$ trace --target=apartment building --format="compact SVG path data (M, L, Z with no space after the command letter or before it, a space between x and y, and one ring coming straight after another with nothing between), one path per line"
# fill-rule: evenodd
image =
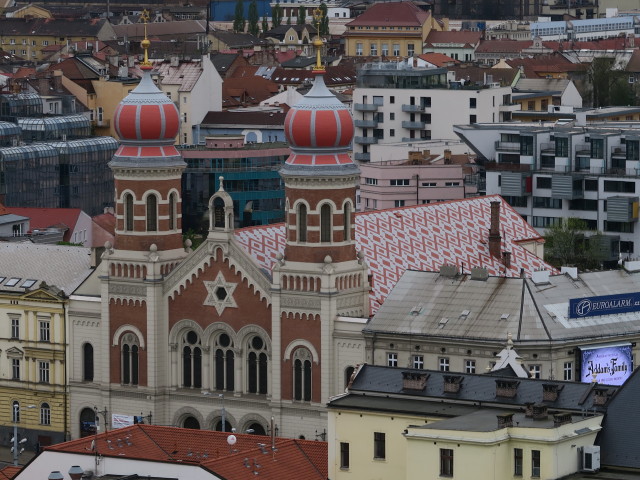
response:
M555 123L491 124L456 126L454 130L486 163L486 194L500 194L534 227L543 233L545 228L558 223L568 217L577 217L586 220L589 230L600 231L611 236L610 256L617 259L617 247L622 255L630 256L638 252L640 239L637 226L640 185L640 130L637 124L627 123L577 125L573 122L563 125L559 121Z
M470 84L463 82L449 82L446 68L425 68L415 67L403 62L396 63L387 62L368 64L359 70L356 86L353 93L353 103L355 130L354 155L356 160L365 162L370 161L370 146L375 144L406 143L437 139L454 139L453 125L467 124L508 121L511 117L511 113L521 107L512 104L510 87L502 87L497 83Z

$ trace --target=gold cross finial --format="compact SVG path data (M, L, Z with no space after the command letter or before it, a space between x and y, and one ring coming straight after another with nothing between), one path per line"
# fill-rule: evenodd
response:
M320 25L323 18L323 10L319 8L313 9L313 17L317 32L313 44L316 49L316 64L313 70L316 71L323 71L324 69L322 65L321 56L321 51L323 43L320 37Z
M141 42L141 46L144 51L144 60L140 63L141 67L151 67L152 65L148 57L148 49L150 45L150 42L147 37L147 24L150 19L150 13L148 9L144 9L140 16L140 20L144 22L144 38Z

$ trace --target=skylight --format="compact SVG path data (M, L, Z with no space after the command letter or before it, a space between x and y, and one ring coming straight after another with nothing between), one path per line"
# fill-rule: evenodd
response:
M26 280L22 283L21 288L31 288L36 282L36 280L29 279L27 280Z
M5 286L12 287L16 285L20 280L20 278L12 277L14 278L9 279L5 284Z

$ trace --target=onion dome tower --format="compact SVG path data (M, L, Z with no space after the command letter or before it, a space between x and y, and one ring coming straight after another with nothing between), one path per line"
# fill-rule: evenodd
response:
M153 67L148 58L149 41L146 37L146 26L145 22L145 39L140 43L144 49L144 59L140 67L143 71L141 82L118 106L114 115L114 127L122 143L109 164L114 174L116 193L116 225L115 248L119 250L140 251L149 251L153 244L157 251L180 249L182 244L181 219L181 175L186 165L174 144L180 125L180 117L176 106L154 83L150 74Z

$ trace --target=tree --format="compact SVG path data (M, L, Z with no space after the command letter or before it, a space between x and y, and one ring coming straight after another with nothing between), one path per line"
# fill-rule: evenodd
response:
M602 235L597 233L587 238L583 232L588 231L587 223L579 218L565 218L560 223L549 226L545 237L545 260L557 267L574 265L582 270L599 268L604 257L600 249Z
M297 23L299 25L304 25L306 22L306 8L302 5L301 5L298 10L298 14Z
M235 15L233 24L233 28L234 32L239 33L243 33L245 29L244 6L242 0L237 0L235 10Z
M253 35L257 36L259 33L259 25L258 27L259 18L256 0L252 0L249 6L248 13L248 32Z
M263 33L268 31L269 30L268 21L266 16L263 16L262 19L262 31Z
M326 3L322 2L319 8L322 12L322 17L319 24L319 35L324 36L329 34L329 26L328 9Z
M616 68L615 60L611 58L599 57L601 58L594 58L589 68L588 74L588 78L591 84L591 90L593 107L618 106L625 106L635 104L634 93L627 80L626 73L618 68Z
M277 1L272 12L272 28L276 28L281 25L282 21L282 8L280 5L279 1Z
M286 23L287 25L291 25L291 14L287 17L287 21Z

